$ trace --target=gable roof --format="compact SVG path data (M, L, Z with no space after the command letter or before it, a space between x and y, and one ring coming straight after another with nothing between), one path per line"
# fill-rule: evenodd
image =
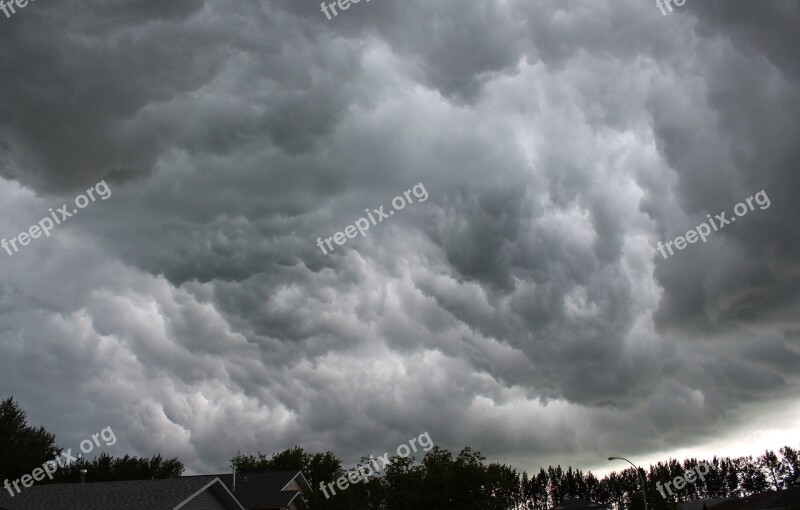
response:
M295 480L304 489L310 490L310 486L300 471L283 471L279 472L236 472L236 488L233 492L233 477L231 473L216 475L242 504L248 510L261 509L284 508L297 498L302 499L301 492L296 490L283 490Z
M768 491L755 494L738 499L724 502L714 506L712 510L758 510L785 509L795 507L800 503L800 487L796 487L780 491Z
M11 497L5 490L0 496L0 505L11 510L73 510L78 508L84 510L178 510L200 493L209 490L222 500L231 509L244 510L241 504L230 493L223 483L215 476L197 476L154 480L38 485L23 489L21 493Z
M686 501L681 503L681 510L698 510L709 509L721 503L728 501L734 500L737 498L727 497L722 498L711 498L701 499ZM717 510L716 508L713 510Z

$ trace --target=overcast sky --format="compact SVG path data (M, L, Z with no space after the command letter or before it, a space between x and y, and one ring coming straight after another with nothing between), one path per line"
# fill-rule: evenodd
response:
M758 453L787 444L800 447L800 134L800 3L794 0L691 0L664 16L652 0L364 0L328 20L316 0L87 0L76 2L32 2L9 18L0 14L0 237L13 238L103 179L112 191L108 200L97 200L11 256L0 250L0 399L11 395L66 448L111 425L119 441L109 453L178 456L192 473L222 472L235 452L273 452L299 444L312 451L332 450L346 462L390 450L427 430L436 444L453 450L470 444L489 458L528 470L557 463L603 472L626 467L603 460L617 454L645 463L673 456ZM655 245L668 241L763 190L771 202L665 259ZM428 195L325 255L317 243L420 184Z

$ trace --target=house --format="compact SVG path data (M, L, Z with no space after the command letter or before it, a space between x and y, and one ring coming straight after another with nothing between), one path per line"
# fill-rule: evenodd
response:
M308 482L300 471L285 471L281 472L261 472L257 473L237 472L234 485L234 476L231 473L216 475L235 496L247 510L304 510L308 508L302 492L310 492L311 488Z
M308 510L303 493L312 489L300 471L285 471L268 473L237 473L235 478L230 474L190 476L156 480L34 485L13 496L4 490L0 494L0 510L232 510Z
M726 497L724 498L717 498L701 499L686 501L681 503L681 510L708 510L717 505L727 501L735 500L737 498Z
M800 509L800 487L796 487L780 491L767 491L724 502L713 506L713 510L796 510Z
M0 506L9 510L202 510L246 510L218 477L212 475L151 480L66 484L56 484L38 485L23 489L21 493L11 496L5 490L0 495Z
M608 506L593 502L592 501L579 498L569 498L554 507L552 510L607 510Z

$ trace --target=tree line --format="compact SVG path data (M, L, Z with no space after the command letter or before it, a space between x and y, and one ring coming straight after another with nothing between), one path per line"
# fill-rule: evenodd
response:
M60 455L65 450L56 444L54 434L50 433L42 426L34 427L27 425L27 413L10 397L0 403L0 485L5 480L13 481L30 474L45 463ZM86 480L95 482L165 478L180 476L184 470L182 462L176 458L164 459L159 455L155 455L150 458L142 458L133 456L113 457L105 452L91 460L80 458L53 473L53 478L45 477L41 483L71 483L80 482L80 469L87 469Z
M674 459L652 465L638 473L631 467L599 479L590 472L585 473L579 469L548 466L531 475L504 464L485 462L485 457L467 446L457 455L436 446L417 462L411 458L393 457L383 476L354 484L329 499L323 497L319 484L335 481L346 474L341 462L332 452L308 454L299 445L271 456L238 454L230 462L240 471L270 471L301 470L312 486L312 493L307 496L310 508L316 510L408 510L420 508L510 510L550 510L568 498L581 498L619 508L642 510L640 473L645 480L649 509L654 510L675 510L682 501L711 498L739 497L769 490L779 490L799 485L800 457L797 450L787 446L780 448L779 453L768 451L757 457L720 458L716 456L709 460L687 459L681 462ZM707 463L711 468L704 478L675 491L672 497L664 498L656 491L656 483L665 484L702 462ZM359 465L369 462L369 458L362 458Z
M239 453L231 459L231 466L242 472L301 470L313 488L306 497L312 510L409 510L419 508L509 510L550 510L568 498L581 498L613 506L618 509L643 510L639 474L646 480L648 502L650 510L675 510L681 501L710 498L739 497L768 490L778 490L798 485L800 481L800 452L788 446L753 457L671 460L652 465L638 473L633 468L611 473L599 480L593 473L570 467L549 466L531 474L501 463L488 463L482 454L466 446L456 455L436 445L421 458L393 456L381 475L350 486L326 500L318 485L335 481L346 474L343 464L332 452L312 453L297 446L271 455ZM55 441L55 436L42 427L28 426L26 414L11 397L0 403L0 481L20 479L64 451ZM149 458L129 456L115 457L104 453L92 460L81 459L57 471L53 479L36 483L74 483L80 481L80 469L88 469L87 482L153 479L182 476L185 467L178 458L164 459L159 454ZM657 481L663 485L703 462L711 466L708 474L664 499L656 489ZM359 465L367 464L371 459L364 457Z

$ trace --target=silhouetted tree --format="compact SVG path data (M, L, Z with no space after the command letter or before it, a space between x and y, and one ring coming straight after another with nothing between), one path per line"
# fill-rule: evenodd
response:
M260 453L256 456L238 455L232 460L240 470L301 470L314 482L309 500L314 510L410 510L420 508L434 508L444 510L547 510L569 498L577 497L615 506L619 510L644 510L640 475L632 468L612 473L599 480L592 474L568 466L565 471L561 466L541 468L535 476L517 472L513 467L496 463L486 464L484 456L466 446L456 457L450 451L437 447L432 448L418 463L413 457L403 458L394 456L382 475L356 484L328 499L323 498L318 487L319 481L334 482L345 473L339 460L331 453L311 455L296 447L268 457ZM760 456L755 462L752 457L699 459L691 458L680 462L674 458L652 465L641 473L645 480L649 510L678 510L681 502L693 499L747 495L768 489L777 482L783 487L787 486L798 471L798 452L785 446L776 454ZM687 469L695 470L700 463L708 464L707 473L679 490L672 486L672 495L665 490L666 483L685 476ZM660 482L663 491L657 491L656 484ZM371 460L363 457L362 464Z
M43 426L35 427L28 426L26 412L20 408L14 399L10 397L0 403L0 484L4 479L14 480L32 472L36 468L42 466L44 462L51 460L61 453L61 449L55 444L55 436L45 430Z
M11 397L0 403L0 483L6 479L13 481L20 478L60 455L63 449L55 444L55 435L45 430L43 426L36 428L28 426L26 413ZM184 466L178 458L164 460L159 454L148 459L129 456L116 458L104 453L90 461L82 458L64 467L59 467L51 480L47 477L43 480L34 483L71 483L80 481L80 468L88 469L87 481L113 481L164 478L180 476L184 470Z
M123 457L114 457L104 452L93 460L80 459L64 468L60 468L54 476L53 483L76 483L80 481L80 469L87 469L86 482L99 482L133 480L142 480L172 478L181 476L184 471L184 467L181 461L176 458L164 459L159 454L149 458L143 458L127 455Z

